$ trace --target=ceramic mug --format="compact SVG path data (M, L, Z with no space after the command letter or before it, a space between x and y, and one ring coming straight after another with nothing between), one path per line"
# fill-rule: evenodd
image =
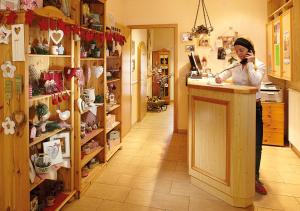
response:
M93 103L95 100L95 89L84 89L83 92L83 98L86 103Z
M54 45L51 47L51 54L54 55L58 55L58 46Z

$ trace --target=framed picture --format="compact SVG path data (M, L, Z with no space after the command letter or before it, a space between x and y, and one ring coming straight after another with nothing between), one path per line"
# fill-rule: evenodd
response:
M57 140L47 141L49 142L43 142L43 149L44 153L46 153L50 158L51 164L54 165L60 163L64 162L63 161L61 146L61 143L59 139L55 139Z
M194 52L195 50L195 45L186 45L185 47L185 51L188 52Z
M51 141L59 140L60 142L61 150L63 159L64 158L66 158L70 157L70 133L68 132L63 132L65 133L60 133L55 135L50 138L50 142Z
M184 42L192 41L191 36L192 35L188 32L183 32L181 36L181 41Z
M0 0L0 9L3 10L9 9L10 10L18 10L20 5L20 4L19 0Z

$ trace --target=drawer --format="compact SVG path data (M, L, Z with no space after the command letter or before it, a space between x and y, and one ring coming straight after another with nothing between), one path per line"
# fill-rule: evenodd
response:
M263 119L263 125L264 131L277 132L283 132L284 130L284 122L281 120L277 120Z
M270 145L280 146L284 146L284 133L282 132L270 132L264 131L263 138L263 144Z

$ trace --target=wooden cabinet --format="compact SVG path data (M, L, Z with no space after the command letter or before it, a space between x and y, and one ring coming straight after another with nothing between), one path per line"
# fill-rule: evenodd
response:
M268 5L269 21L267 25L267 71L270 76L277 78L291 81L292 71L293 54L294 54L292 47L293 41L293 28L291 27L293 19L293 0L287 1L269 0Z
M170 75L170 51L166 49L160 49L162 50L154 51L152 53L152 68L156 67L157 70L158 68L161 72L161 76L158 77L156 73L152 79L152 96L158 96L165 100L168 104L170 101L170 80L168 76Z
M270 145L280 146L284 146L284 103L270 102L262 102L263 114L263 144Z

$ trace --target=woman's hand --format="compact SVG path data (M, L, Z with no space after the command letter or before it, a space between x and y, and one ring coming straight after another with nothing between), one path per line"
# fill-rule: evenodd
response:
M249 51L246 56L245 58L246 58L248 62L256 63L255 62L255 56L252 51Z
M222 83L222 79L218 76L216 77L215 78L215 82L219 84Z

